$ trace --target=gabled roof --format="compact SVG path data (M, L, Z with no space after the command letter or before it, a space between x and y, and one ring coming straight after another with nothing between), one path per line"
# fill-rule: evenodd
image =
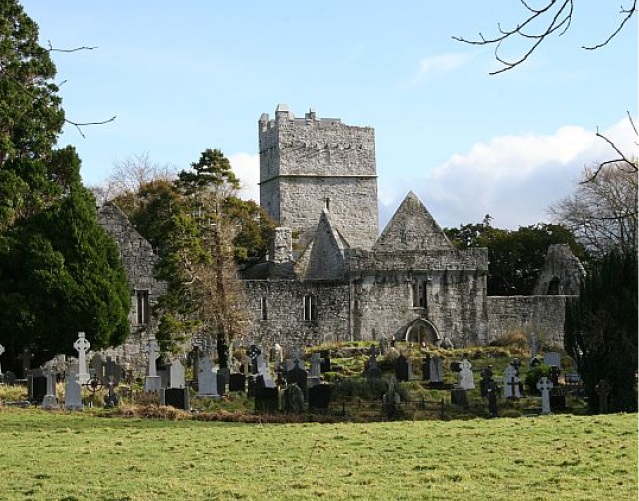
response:
M339 279L343 277L345 271L344 254L345 250L350 247L348 243L331 221L328 211L324 210L321 216L310 247L310 254L306 270L306 279L319 280Z
M406 197L391 219L373 247L373 251L391 252L396 251L426 251L455 250L453 246L429 212L415 194L411 190Z

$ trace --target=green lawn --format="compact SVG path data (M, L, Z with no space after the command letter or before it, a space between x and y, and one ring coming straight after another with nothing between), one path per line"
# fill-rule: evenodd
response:
M567 500L637 500L637 415L575 416L569 415L449 421L408 421L381 423L299 424L245 424L210 422L149 420L97 417L88 413L47 412L33 409L0 408L0 499L93 500L235 499L258 500L362 499Z

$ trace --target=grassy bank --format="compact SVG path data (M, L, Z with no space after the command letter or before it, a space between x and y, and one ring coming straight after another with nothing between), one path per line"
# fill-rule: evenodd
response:
M566 415L511 419L327 424L245 424L105 418L83 413L54 413L37 410L0 408L0 463L2 467L1 499L93 500L232 499L260 500L295 499L463 499L590 500L600 499L637 500L637 415L576 416Z

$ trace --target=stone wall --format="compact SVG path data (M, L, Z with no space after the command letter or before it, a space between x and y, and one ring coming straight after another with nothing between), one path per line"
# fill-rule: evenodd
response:
M537 296L487 296L488 323L489 327L488 342L498 337L519 330L528 333L535 331L540 338L552 344L563 345L565 310L566 299L574 296L555 295L551 296L535 295Z
M249 312L252 322L252 330L249 334L249 341L272 345L276 343L287 346L292 344L313 345L327 342L348 340L349 326L349 287L343 282L306 282L290 281L246 280L245 284L248 300ZM304 320L304 296L313 296L317 314L316 319ZM262 297L266 302L266 320L262 315Z

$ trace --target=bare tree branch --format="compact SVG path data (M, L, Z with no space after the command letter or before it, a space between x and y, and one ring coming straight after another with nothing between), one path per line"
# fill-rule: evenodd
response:
M83 46L70 49L62 49L54 48L52 45L50 40L48 40L48 52L54 52L69 53L76 52L84 50L93 50L99 48L96 46L91 47L87 46Z
M552 35L562 36L570 28L573 16L575 0L548 0L538 8L532 7L528 0L519 0L525 11L523 21L508 29L503 28L501 24L497 25L498 35L491 37L486 37L480 31L478 39L470 39L460 36L452 36L454 40L473 45L495 45L494 57L503 66L497 70L490 72L491 75L499 74L517 67L528 59L541 44L545 40ZM602 42L593 46L583 46L584 49L593 50L603 47L618 35L637 10L637 0L632 0L632 5L628 8L621 7L620 13L624 16L615 30ZM518 39L528 40L529 44L520 56L513 59L504 57L501 52L505 46L504 42L517 40Z
M623 28L626 23L632 18L635 13L637 9L637 0L633 0L632 6L628 9L625 9L622 5L621 8L620 13L624 15L624 17L618 26L617 29L612 32L609 37L602 42L593 46L583 46L581 47L587 50L595 50L600 48L608 44Z

